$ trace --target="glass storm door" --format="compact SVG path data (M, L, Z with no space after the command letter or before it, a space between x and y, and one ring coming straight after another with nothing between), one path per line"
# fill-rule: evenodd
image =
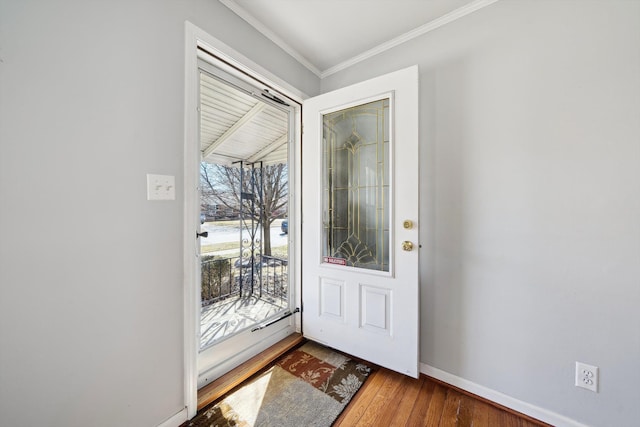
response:
M199 88L200 186L199 278L197 286L200 291L199 305L198 388L203 386L296 330L290 309L295 299L289 283L289 203L292 187L289 181L290 165L290 144L293 126L293 109L283 101L274 101L274 95L265 96L262 89L244 82L204 61L199 62Z
M418 377L418 296L418 71L416 66L316 97L306 101L303 107L304 132L303 137L303 332L306 337L380 365L414 377Z

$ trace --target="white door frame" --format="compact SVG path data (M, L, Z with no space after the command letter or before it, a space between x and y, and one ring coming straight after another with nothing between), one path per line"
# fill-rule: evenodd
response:
M301 104L306 95L214 37L187 21L185 25L185 57L184 162L184 223L183 234L184 262L184 393L187 418L192 418L197 413L197 386L198 372L197 361L199 345L197 339L200 324L199 299L195 285L197 278L197 253L195 233L199 225L199 213L197 207L199 199L197 173L199 169L198 112L198 57L202 58L236 77L252 83L256 80L293 101L295 106L295 119L296 125L294 151L289 155L294 168L294 175L289 177L291 185L297 189L301 188L301 169L300 142ZM300 197L294 197L294 191L290 191L289 243L290 253L290 275L297 306L300 306L301 284L301 235L300 230L301 206ZM300 314L296 313L295 318L296 331L300 332Z

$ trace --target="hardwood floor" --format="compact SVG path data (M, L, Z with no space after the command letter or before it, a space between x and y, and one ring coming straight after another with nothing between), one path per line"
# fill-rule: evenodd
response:
M376 426L385 427L398 426L415 427L419 426L436 427L464 426L483 427L536 427L549 425L495 404L424 375L417 379L410 378L384 368L378 368L368 379L333 425L335 427Z
M388 427L395 426L416 427L420 426L433 427L540 427L552 427L549 425L424 375L417 379L411 378L384 368L375 367L373 372L332 426L337 427ZM198 410L218 399L238 385L269 365L276 358L302 343L304 339L300 334L294 334L205 387L198 392Z

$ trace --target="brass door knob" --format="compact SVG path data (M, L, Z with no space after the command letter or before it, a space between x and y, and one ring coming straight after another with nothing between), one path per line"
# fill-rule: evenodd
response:
M414 246L412 242L408 241L404 241L403 243L402 241L402 249L405 251L412 251Z

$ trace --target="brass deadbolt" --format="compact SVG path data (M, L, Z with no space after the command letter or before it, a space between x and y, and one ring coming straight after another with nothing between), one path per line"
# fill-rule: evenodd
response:
M414 246L412 242L408 241L404 241L403 243L402 241L402 249L405 251L412 251Z

